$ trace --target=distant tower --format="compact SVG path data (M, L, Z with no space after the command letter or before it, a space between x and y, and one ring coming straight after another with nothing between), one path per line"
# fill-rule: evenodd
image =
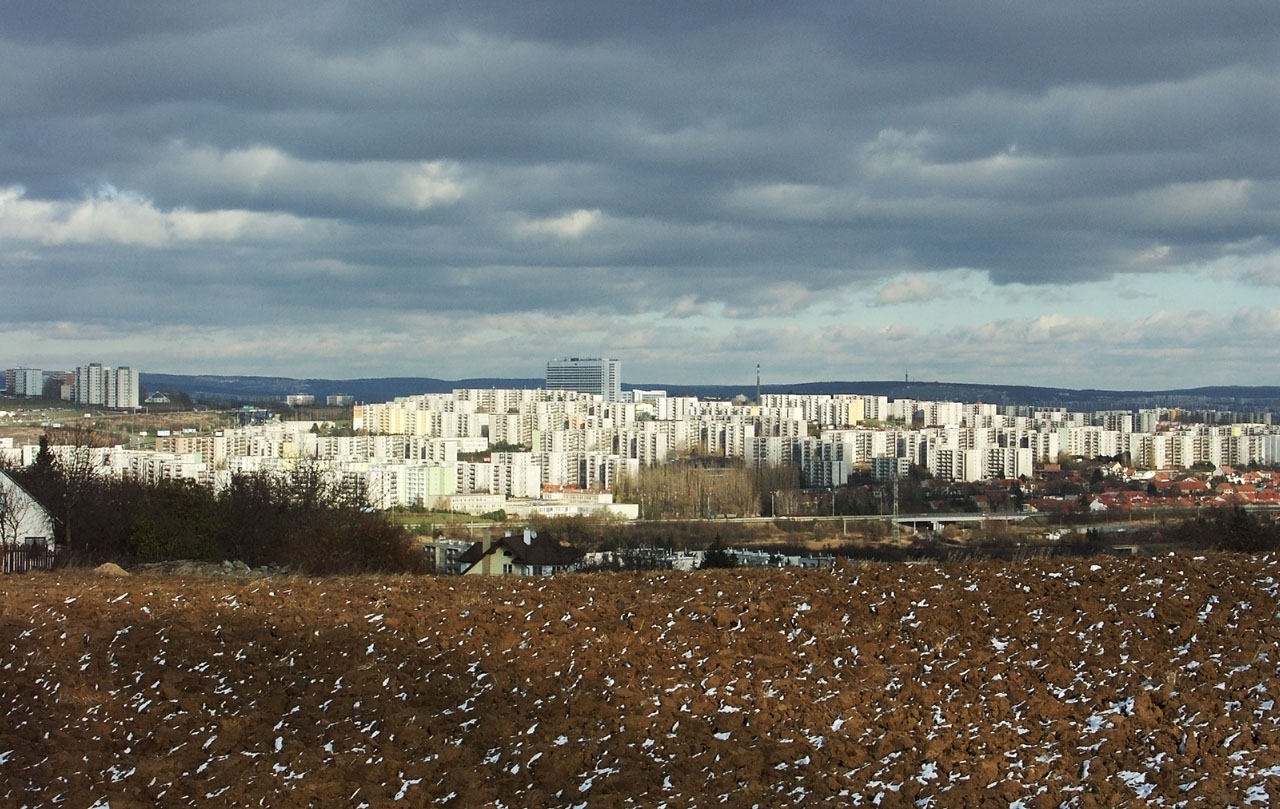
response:
M760 404L761 392L761 387L760 364L756 363L756 395L755 399L757 404Z

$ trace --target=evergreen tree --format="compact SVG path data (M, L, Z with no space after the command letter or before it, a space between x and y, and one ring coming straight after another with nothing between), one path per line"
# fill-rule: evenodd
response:
M705 551L700 569L732 568L737 566L737 560L736 555L723 549L719 535L717 535L712 545Z

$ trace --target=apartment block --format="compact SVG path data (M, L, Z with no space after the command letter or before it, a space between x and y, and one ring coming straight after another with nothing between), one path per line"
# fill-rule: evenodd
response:
M5 390L14 396L35 397L41 396L43 392L43 373L40 369L24 368L16 368L5 370Z
M72 400L77 404L104 407L114 409L137 409L139 405L139 392L140 388L138 373L128 366L113 368L97 363L92 363L86 366L77 367L72 392Z

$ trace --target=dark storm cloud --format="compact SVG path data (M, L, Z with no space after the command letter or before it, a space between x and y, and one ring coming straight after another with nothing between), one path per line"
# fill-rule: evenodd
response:
M388 3L371 7L345 3L99 3L82 7L14 1L0 8L0 263L16 282L0 313L14 319L60 279L73 281L52 318L126 322L140 311L154 323L354 322L382 311L520 313L570 311L639 315L718 306L726 318L801 311L818 300L909 272L923 290L929 273L963 268L984 272L997 284L1068 284L1213 260L1249 243L1251 254L1273 252L1280 227L1280 80L1280 7L1273 3L872 4L682 3Z

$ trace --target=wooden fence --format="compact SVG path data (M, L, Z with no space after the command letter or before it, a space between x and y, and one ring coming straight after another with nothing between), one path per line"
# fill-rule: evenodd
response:
M0 573L25 573L31 570L52 570L63 561L64 555L57 547L34 543L20 543L2 542L0 546Z

